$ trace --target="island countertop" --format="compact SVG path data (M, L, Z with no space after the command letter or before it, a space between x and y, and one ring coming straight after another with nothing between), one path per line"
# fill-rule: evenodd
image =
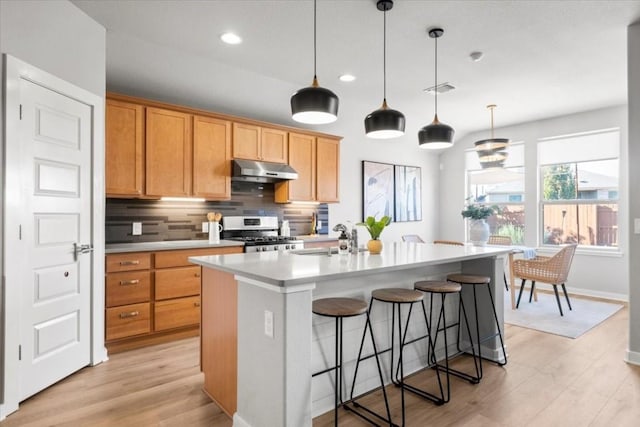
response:
M458 262L508 253L510 248L440 245L425 243L399 242L384 243L382 254L372 255L367 252L356 254L341 255L335 254L329 256L323 253L306 254L298 254L287 252L267 252L209 256L189 257L190 261L201 266L216 269L272 285L283 287L299 285L304 283L325 281L341 278L357 277L379 272L390 272L411 269L452 262Z

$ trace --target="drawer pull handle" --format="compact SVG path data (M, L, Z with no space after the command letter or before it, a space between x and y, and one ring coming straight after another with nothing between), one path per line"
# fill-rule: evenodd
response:
M134 280L123 280L118 283L122 286L139 284L141 280L137 279L132 279Z
M194 302L194 307L200 307L200 302Z
M126 260L124 261L120 261L120 265L123 266L135 265L139 265L140 263L140 261L138 260Z
M138 316L140 314L139 311L131 311L133 312L124 313L120 313L119 317L121 318L119 319L124 319Z

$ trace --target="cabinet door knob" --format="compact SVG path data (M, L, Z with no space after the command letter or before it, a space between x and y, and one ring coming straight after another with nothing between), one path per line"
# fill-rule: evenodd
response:
M200 277L200 273L195 273L194 276L196 277Z
M200 307L200 302L194 302L194 307Z

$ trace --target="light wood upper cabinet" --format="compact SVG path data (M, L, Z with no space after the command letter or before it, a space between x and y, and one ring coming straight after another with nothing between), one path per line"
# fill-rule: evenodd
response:
M287 132L279 130L241 123L233 122L233 158L264 161L278 163L287 163Z
M233 158L237 158L253 160L260 160L260 141L261 129L260 127L241 123L233 123Z
M316 144L315 137L309 135L289 133L289 164L298 174L297 180L290 180L276 183L274 199L276 203L286 203L292 201L316 201L316 185L315 181L316 177Z
M261 152L260 156L262 161L277 163L287 163L288 159L288 133L280 130L267 128L261 128Z
M193 195L210 199L231 199L231 183L230 179L231 173L231 122L207 117L194 116L193 149Z
M172 196L185 197L190 195L191 191L192 143L192 115L175 111L155 108L147 108L146 115L146 194L152 196Z
M277 203L285 203L298 201L339 202L339 139L333 139L293 133L289 133L289 164L298 174L298 179L289 181L276 182L274 200Z
M141 196L144 192L144 107L140 105L108 99L106 103L106 157L105 161L106 189L106 195L115 197L130 196Z
M339 153L340 151L339 140L318 137L316 141L316 200L324 202L339 202Z

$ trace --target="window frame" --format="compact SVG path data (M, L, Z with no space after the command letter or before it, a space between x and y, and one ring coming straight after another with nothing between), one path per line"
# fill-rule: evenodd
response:
M538 181L537 198L538 205L537 236L538 246L543 253L558 247L560 245L549 244L545 243L544 234L545 230L544 217L544 208L548 205L571 205L575 206L588 205L610 205L615 204L618 208L619 213L620 202L621 176L621 166L620 145L622 136L620 128L607 128L604 129L538 139L536 148L538 153L537 168ZM618 197L614 199L609 198L605 199L580 199L580 198L556 200L544 200L543 196L544 186L544 175L541 170L545 167L567 164L581 164L598 161L608 161L613 160L617 161L617 188L616 192ZM540 159L540 143L544 142L565 140L585 136L585 137L600 134L606 134L609 133L617 133L618 157L610 156L599 157L589 160L583 160L541 164ZM577 250L582 253L595 254L599 254L611 256L622 256L622 251L620 245L620 224L617 222L617 246L609 246L587 245L578 243Z

